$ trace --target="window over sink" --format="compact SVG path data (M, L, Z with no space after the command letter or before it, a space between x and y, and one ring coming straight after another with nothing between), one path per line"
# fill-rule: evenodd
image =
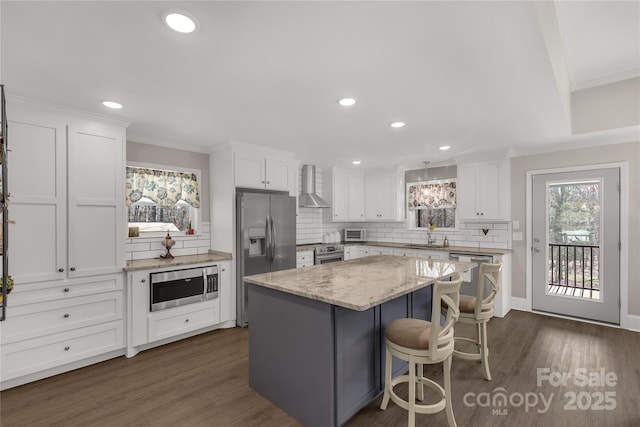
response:
M407 183L407 221L409 229L418 230L441 229L455 229L457 224L456 207L456 179L452 179L435 180Z
M134 228L139 233L157 233L163 235L169 232L192 234L200 221L200 201L198 185L201 175L200 170L129 162L126 168L126 186L125 190L128 222L129 229Z

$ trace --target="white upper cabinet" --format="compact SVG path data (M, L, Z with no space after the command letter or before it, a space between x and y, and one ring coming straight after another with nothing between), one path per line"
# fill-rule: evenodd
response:
M329 168L323 170L323 197L332 207L323 210L323 213L325 221L341 222L351 222L364 221L364 175L361 173L357 173L337 168Z
M290 168L292 164L290 159L280 159L276 157L272 157L259 153L252 153L236 152L234 156L235 166L235 187L288 191L295 184L291 180Z
M385 173L367 174L365 181L365 214L366 220L371 221L381 220L392 221L396 220L397 202L397 197L396 178L394 172L383 172Z
M364 176L360 175L348 175L348 187L347 191L348 199L348 221L365 221L364 196Z
M12 108L11 123L11 167L8 172L11 185L11 216L16 222L9 227L9 238L11 242L10 271L16 282L25 283L121 272L124 262L124 189L123 184L124 168L124 128L93 122L89 122L21 108Z
M117 272L121 267L122 238L124 229L124 219L122 213L124 209L124 187L123 176L124 160L122 131L93 125L82 124L68 126L68 202L69 234L68 261L71 277L89 276Z
M508 213L507 204L509 188L506 167L506 160L492 160L482 162L457 164L457 206L460 220L474 220L487 221L497 220L501 221L508 220Z

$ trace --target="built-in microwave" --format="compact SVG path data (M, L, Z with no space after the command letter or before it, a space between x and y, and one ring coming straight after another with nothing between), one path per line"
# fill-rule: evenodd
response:
M362 242L366 241L366 229L353 229L345 228L344 231L344 241L347 242Z
M154 273L150 273L150 311L156 311L217 298L219 290L219 279L220 269L218 265L212 265L204 267L185 269Z

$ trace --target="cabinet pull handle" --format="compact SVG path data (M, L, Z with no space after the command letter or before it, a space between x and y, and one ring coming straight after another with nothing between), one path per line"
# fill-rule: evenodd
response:
M71 271L75 271L77 269L75 267L71 267L70 269Z
M141 279L140 281L141 283L145 283L146 281L146 279Z
M65 313L63 317L65 318L69 318L70 316L70 314L69 313Z
M69 346L65 346L64 350L67 351L71 350L70 349L70 347Z
M67 293L69 292L69 288L64 288L64 292Z
M64 272L64 268L60 268L59 267L58 272Z

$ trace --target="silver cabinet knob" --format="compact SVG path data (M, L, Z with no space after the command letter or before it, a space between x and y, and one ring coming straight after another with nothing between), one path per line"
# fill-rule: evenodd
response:
M64 292L67 293L71 290L68 288L64 288Z
M185 323L188 323L189 321L188 317L186 320L185 318Z
M64 272L64 269L63 268L59 268L58 271L59 272Z
M71 267L70 269L71 271L75 271L77 269L75 267Z
M140 281L141 283L145 283L146 281L146 279L141 279Z
M67 351L71 350L70 349L70 347L69 346L65 346L64 350Z
M70 314L69 313L65 313L63 317L65 318L69 318L70 316Z
M540 249L536 247L533 248L534 252L540 252Z

